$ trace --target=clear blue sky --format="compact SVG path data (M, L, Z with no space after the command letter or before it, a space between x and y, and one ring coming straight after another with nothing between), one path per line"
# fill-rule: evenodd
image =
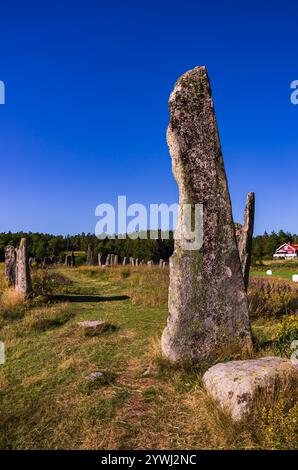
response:
M0 231L28 230L63 234L94 231L96 220L94 213L96 205L102 202L115 203L117 195L127 195L128 203L172 203L177 201L177 187L172 175L165 135L168 122L168 96L177 78L187 70L197 65L206 65L210 76L224 157L232 199L235 220L241 220L247 191L255 190L257 199L256 233L281 228L298 233L297 199L298 147L298 107L290 103L290 83L298 77L298 47L297 34L298 4L297 0L269 1L200 1L150 0L104 2L97 0L16 1L10 0L0 4L0 79L6 84L6 104L0 107L0 150L1 166Z

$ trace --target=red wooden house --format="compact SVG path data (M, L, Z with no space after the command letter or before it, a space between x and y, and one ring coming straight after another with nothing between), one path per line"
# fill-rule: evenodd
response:
M277 259L280 258L286 259L287 258L297 258L298 256L298 244L291 244L289 241L278 248L273 256L273 257Z

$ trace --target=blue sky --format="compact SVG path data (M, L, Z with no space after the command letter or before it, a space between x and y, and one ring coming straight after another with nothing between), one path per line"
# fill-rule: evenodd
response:
M28 230L63 234L94 231L96 220L94 212L98 203L115 203L118 195L127 195L128 203L172 203L177 201L178 193L171 171L171 163L165 137L169 117L167 101L176 79L183 73L197 65L207 65L211 82L235 220L241 221L247 191L255 190L257 200L256 233L281 229L298 232L297 201L298 107L290 103L290 83L298 78L297 1L213 1L168 0L134 1L18 1L11 0L0 5L0 79L6 84L6 104L0 106L0 150L1 166L0 231Z

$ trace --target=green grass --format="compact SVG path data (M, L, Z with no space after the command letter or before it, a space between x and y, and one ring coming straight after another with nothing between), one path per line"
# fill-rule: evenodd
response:
M255 424L235 425L208 399L201 385L201 371L195 369L185 370L171 366L162 359L159 347L159 340L167 319L168 270L141 268L117 268L107 269L82 267L78 268L63 268L58 271L74 282L53 293L47 305L31 306L22 318L15 320L5 320L0 331L0 339L5 342L7 359L5 365L0 367L0 449L109 449L156 449L259 448L266 447L265 442L257 433ZM274 337L276 323L272 321L263 323L259 320L253 329L259 345L258 356L272 353L269 348L261 345ZM76 323L83 320L106 320L118 327L99 336L85 336ZM97 382L93 385L86 383L86 376L95 371L103 371L110 380Z
M268 278L272 277L289 280L292 281L292 277L294 274L298 274L298 269L296 270L290 270L292 269L287 270L273 269L275 268L272 269L273 273L272 276L268 276L266 273L267 269L266 269L263 271L251 271L251 275L254 276L264 276Z

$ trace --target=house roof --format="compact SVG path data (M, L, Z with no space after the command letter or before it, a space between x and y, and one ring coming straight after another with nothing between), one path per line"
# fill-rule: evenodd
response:
M276 250L276 253L281 252L290 252L295 253L296 249L298 252L298 244L293 244L293 246L290 242L286 242L288 243L285 243Z

